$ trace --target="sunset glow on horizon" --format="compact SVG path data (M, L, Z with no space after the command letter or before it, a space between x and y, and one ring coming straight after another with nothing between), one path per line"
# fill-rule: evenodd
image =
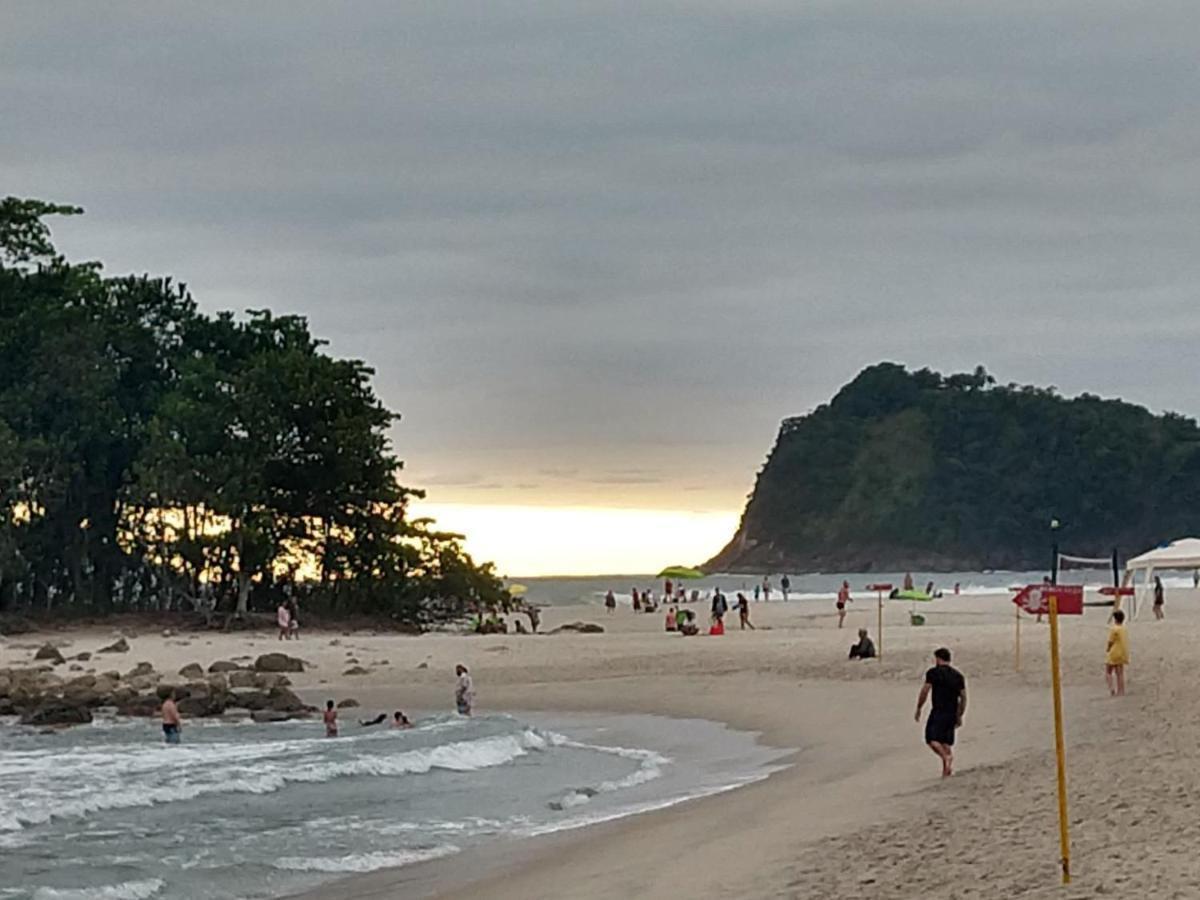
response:
M498 574L511 577L651 573L673 564L697 565L717 553L732 537L738 525L738 512L726 512L565 506L474 505L453 503L415 502L410 510L413 517L433 517L439 529L465 535L465 547L477 561L494 561Z

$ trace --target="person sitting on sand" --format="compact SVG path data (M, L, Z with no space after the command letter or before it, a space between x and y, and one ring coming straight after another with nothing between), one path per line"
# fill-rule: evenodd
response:
M676 631L677 625L677 608L673 606L668 609L665 618L665 631L670 632Z
M280 640L290 639L291 635L291 614L285 601L281 601L277 609L277 623L279 631L278 638Z
M860 628L858 632L859 641L855 644L851 645L849 652L849 659L868 659L876 657L875 645L871 639L866 628Z
M934 666L928 670L919 694L914 719L919 723L922 709L931 692L933 697L930 714L925 727L925 740L930 749L942 760L942 777L952 776L953 762L953 748L956 728L961 727L967 704L967 696L964 676L950 665L952 653L943 646L934 652Z
M326 707L323 715L323 719L325 727L325 736L328 738L336 738L339 732L337 711L333 700L327 700Z
M468 717L472 715L475 696L472 679L466 666L458 664L455 669L457 677L455 695L456 707L459 714Z
M1106 647L1106 664L1105 668L1106 680L1111 696L1115 697L1125 695L1124 671L1130 660L1130 654L1126 630L1124 625L1125 613L1117 609L1112 615L1113 624L1109 628Z
M163 702L161 708L162 727L165 744L181 744L181 719L176 702L176 693L173 689Z
M737 593L736 605L739 617L740 630L744 630L749 627L752 630L756 630L754 625L750 621L750 610L748 598L741 592Z

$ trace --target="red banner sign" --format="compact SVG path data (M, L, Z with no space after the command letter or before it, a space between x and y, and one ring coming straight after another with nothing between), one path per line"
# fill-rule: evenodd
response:
M1081 615L1083 611L1083 585L1059 585L1038 584L1027 586L1014 596L1013 602L1028 613L1036 615L1049 614L1051 592L1057 597L1057 612L1062 615Z

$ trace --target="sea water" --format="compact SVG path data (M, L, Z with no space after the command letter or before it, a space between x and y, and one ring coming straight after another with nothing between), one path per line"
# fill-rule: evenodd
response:
M512 578L512 582L525 586L524 596L529 602L540 605L601 604L606 592L611 589L620 605L630 605L632 589L653 590L657 599L662 599L665 580L650 574L624 574L600 576ZM790 584L789 599L794 602L815 601L831 603L843 582L847 581L855 594L867 594L866 585L876 583L888 583L901 588L906 572L845 572L795 574L773 571L768 576L772 601L783 600L780 582L783 575L788 574ZM956 583L962 596L1004 593L1012 586L1040 583L1048 572L1036 571L946 572L938 573L911 572L915 587L922 590L932 581L936 591L952 594ZM764 573L755 575L717 574L698 580L675 581L677 585L689 592L697 590L706 598L717 586L730 598L740 591L753 601L755 585L761 585ZM1093 591L1112 584L1112 569L1066 569L1059 582L1083 584ZM1174 573L1162 579L1167 589L1191 588L1193 584L1191 573Z
M0 898L7 900L82 900L86 898L268 898L300 892L324 880L456 854L482 841L538 835L653 809L749 783L774 771L785 751L762 748L753 736L709 722L642 716L537 716L425 717L411 730L360 727L346 712L341 738L326 739L320 722L186 724L181 746L165 746L157 723L103 718L90 725L46 734L8 722L0 725Z

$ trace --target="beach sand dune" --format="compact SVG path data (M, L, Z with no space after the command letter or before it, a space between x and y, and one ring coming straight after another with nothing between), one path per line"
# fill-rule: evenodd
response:
M313 664L293 681L309 701L354 696L367 709L445 709L451 704L453 665L470 665L484 710L608 711L712 719L759 733L766 744L797 749L788 769L749 787L632 818L544 838L506 842L461 856L339 881L308 897L598 898L616 897L1071 898L1130 892L1152 897L1200 898L1200 870L1192 859L1200 832L1200 713L1193 688L1200 594L1176 590L1168 599L1166 623L1140 619L1130 627L1133 661L1127 698L1109 699L1101 671L1108 610L1096 609L1062 623L1074 884L1060 887L1047 628L1023 621L1022 672L1013 671L1013 609L1005 595L950 598L923 608L928 624L910 628L906 603L888 603L883 660L850 664L844 658L857 626L876 631L874 601L859 597L842 631L835 629L832 602L753 605L758 631L687 639L663 633L661 615L605 614L601 607L550 608L544 614L544 628L580 619L605 625L605 634L521 636L314 634L284 646L268 635L235 635L133 638L127 664L148 660L161 670L284 649ZM934 647L948 645L969 682L970 707L957 750L957 775L944 782L913 718L916 693ZM25 663L42 639L70 640L72 651L97 649L112 633L80 631L9 639L0 645L0 666ZM367 675L343 676L350 655L359 660Z

